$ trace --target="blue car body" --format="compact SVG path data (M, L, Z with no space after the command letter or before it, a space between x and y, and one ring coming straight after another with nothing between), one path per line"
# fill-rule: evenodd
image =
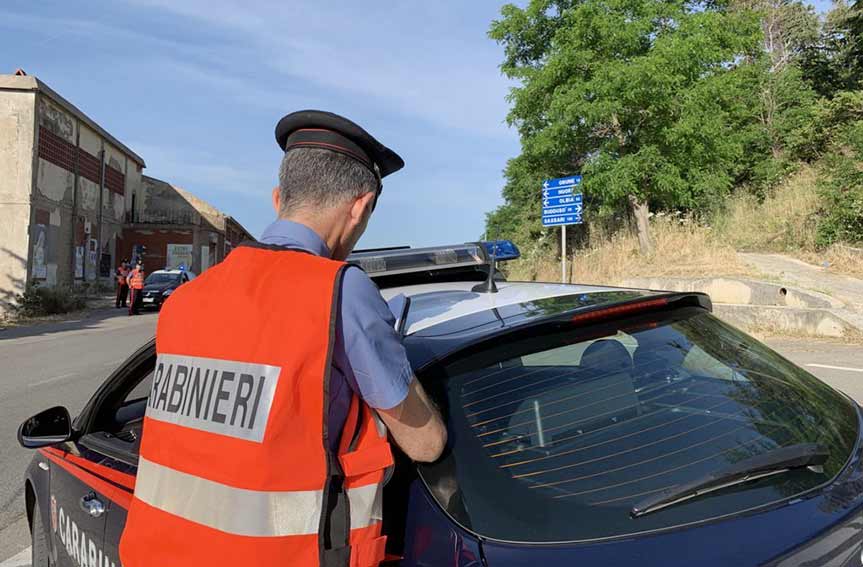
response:
M492 528L465 526L473 495L462 493L460 503L444 505L434 479L441 465L416 466L400 458L399 471L385 490L384 530L390 537L389 549L403 566L451 565L496 567L549 565L678 566L860 566L863 547L863 458L859 410L853 402L819 384L817 395L843 407L830 419L842 420L844 435L854 434L833 467L837 474L808 482L802 475L798 492L768 501L752 496L753 503L713 517L705 516L697 501L680 505L698 511L690 522L662 525L657 512L650 529L640 529L639 519L616 519L603 537L573 537L567 541L538 541L534 533L521 538L499 537ZM134 484L140 431L134 424L143 416L142 381L155 362L154 344L145 345L110 376L76 419L74 439L39 450L26 474L26 499L31 526L41 521L52 566L119 566L118 546ZM647 334L662 326L661 318L710 317L707 296L558 286L553 294L541 293L546 303L522 299L509 305L499 297L493 309L469 309L440 321L436 302L481 301L466 283L436 290L427 286L397 290L410 295L418 314L405 322L406 346L418 375L451 417L453 393L446 391L456 372L440 371L453 361L482 357L488 348L514 340L535 341L544 333L562 333L575 326L587 345L632 331L635 324ZM622 408L599 399L613 419L591 427L602 429L624 422ZM684 388L682 378L665 378L658 384L640 385L641 390ZM88 498L100 499L106 510L93 517L81 505ZM570 518L574 533L592 521L590 514ZM451 446L467 435L450 423ZM737 489L736 498L745 503L750 484ZM580 365L565 366L578 373L586 365L584 349ZM547 451L535 460L566 458ZM521 408L522 399L497 404ZM487 392L499 392L500 384L490 384ZM496 438L480 426L478 435ZM515 453L537 449L519 445ZM502 373L510 368L495 358ZM452 451L457 464L460 453L457 446ZM618 534L615 526L632 526ZM567 477L549 484L574 481ZM561 470L582 464L562 464ZM669 410L681 416L679 406ZM454 492L467 491L461 484Z

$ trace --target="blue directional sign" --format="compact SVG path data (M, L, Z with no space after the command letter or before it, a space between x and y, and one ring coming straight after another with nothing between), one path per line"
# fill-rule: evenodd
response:
M542 218L543 226L556 226L572 224L581 224L583 220L583 195L578 191L582 180L580 174L568 177L544 180L542 191Z
M556 226L576 224L581 224L583 221L581 214L577 215L566 215L558 216L542 217L543 222L543 226Z
M578 204L578 206L582 204L582 193L576 193L578 194L543 198L542 203L544 208Z

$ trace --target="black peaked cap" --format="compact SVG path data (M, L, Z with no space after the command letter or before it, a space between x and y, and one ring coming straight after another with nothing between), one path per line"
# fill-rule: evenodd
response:
M380 179L404 167L404 161L399 155L382 144L360 126L348 119L333 113L315 110L303 110L288 114L279 121L275 130L275 136L278 144L283 151L298 147L308 147L326 149L351 157L364 165L374 173L376 165Z

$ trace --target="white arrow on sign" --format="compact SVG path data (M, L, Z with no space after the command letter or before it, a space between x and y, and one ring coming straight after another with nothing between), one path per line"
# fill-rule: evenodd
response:
M549 186L549 185L548 181L544 181L543 186L546 190Z
M544 189L543 192L543 198L547 198L548 196L548 190Z
M548 207L549 200L546 198L544 199L543 200L543 207Z

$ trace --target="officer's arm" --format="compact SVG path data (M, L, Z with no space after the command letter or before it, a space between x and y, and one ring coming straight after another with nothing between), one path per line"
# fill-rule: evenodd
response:
M447 440L447 431L439 412L432 403L418 380L413 378L407 396L401 403L390 409L377 409L379 414L395 441L405 454L413 460L421 462L432 462L441 455Z

